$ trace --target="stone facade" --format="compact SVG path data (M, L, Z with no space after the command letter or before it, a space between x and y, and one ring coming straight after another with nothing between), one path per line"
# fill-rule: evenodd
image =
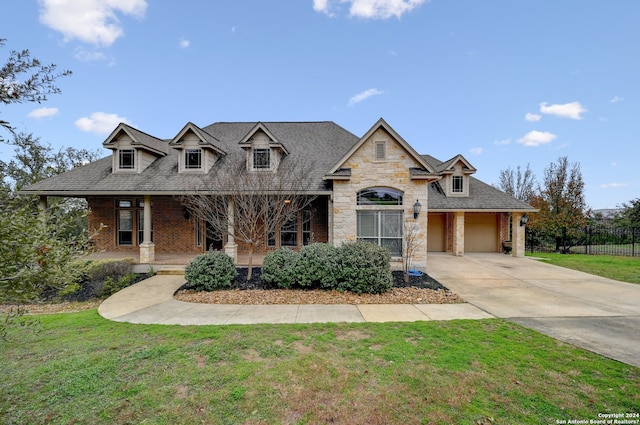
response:
M333 206L332 210L333 240L334 245L339 245L343 242L355 240L357 236L357 210L372 209L394 209L403 211L405 225L417 224L417 240L419 245L415 251L412 262L415 266L426 268L427 240L427 184L425 180L412 180L410 174L410 168L421 167L414 157L390 134L384 128L380 127L350 156L343 166L351 169L351 175L349 180L335 180L333 188ZM357 192L372 187L385 187L395 189L403 192L403 206L357 206ZM413 205L417 199L422 206L422 212L416 221L413 217ZM385 154L383 159L377 159L376 150L379 143L384 143ZM394 262L400 263L402 259L394 258Z

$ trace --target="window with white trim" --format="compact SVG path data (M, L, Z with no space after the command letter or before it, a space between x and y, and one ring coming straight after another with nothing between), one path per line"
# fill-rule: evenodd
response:
M270 149L253 149L253 170L269 170L271 167Z
M135 149L122 149L118 151L118 168L122 170L131 170L135 169Z
M464 177L455 175L453 176L452 177L452 193L464 193Z
M370 242L389 249L392 257L402 257L403 225L403 210L357 210L357 239Z
M184 154L184 160L185 158L184 167L187 170L197 170L202 169L202 149L185 149Z

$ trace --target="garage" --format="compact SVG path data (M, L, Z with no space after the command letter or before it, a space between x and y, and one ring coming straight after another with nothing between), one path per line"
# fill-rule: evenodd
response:
M499 237L498 226L498 216L494 213L465 213L465 238L464 242L465 252L498 252L498 241Z
M428 226L427 247L427 251L432 252L445 252L446 228L446 215L443 213L428 213Z

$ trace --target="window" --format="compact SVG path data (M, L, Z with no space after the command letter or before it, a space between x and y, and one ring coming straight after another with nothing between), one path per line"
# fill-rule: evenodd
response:
M357 238L389 249L392 257L402 257L402 249L403 233L402 229L403 221L403 211L397 210L383 211L385 210L359 210L357 213Z
M386 156L385 147L385 142L376 142L376 151L375 156L376 160L381 161L379 160L384 160Z
M270 169L271 165L270 164L270 149L253 149L253 169Z
M452 192L455 193L463 193L464 191L463 176L452 176Z
M388 188L368 188L358 192L357 197L357 205L403 205L403 193L397 190Z
M131 149L124 149L119 151L119 163L118 165L119 169L131 169L131 170L135 169L135 150Z
M307 245L311 244L312 240L311 223L311 210L302 210L302 239L303 245Z
M283 224L280 230L280 247L296 247L298 238L298 221L296 216L294 218Z
M125 210L118 210L118 216L117 214L118 221L117 225L118 229L118 245L133 245L133 212L130 208Z
M144 241L144 213L143 209L138 209L136 212L137 216L138 234L138 244L142 244ZM151 242L153 239L153 223L151 223Z
M202 169L202 149L186 149L184 154L185 156L185 169Z

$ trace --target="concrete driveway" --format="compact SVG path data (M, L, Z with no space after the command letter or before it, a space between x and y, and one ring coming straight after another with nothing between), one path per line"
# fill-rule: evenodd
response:
M501 254L467 254L463 257L456 257L449 254L429 253L427 273L471 304L493 315L522 325L558 339L628 364L640 367L640 285L620 282L547 264L543 261L530 258L516 258Z

